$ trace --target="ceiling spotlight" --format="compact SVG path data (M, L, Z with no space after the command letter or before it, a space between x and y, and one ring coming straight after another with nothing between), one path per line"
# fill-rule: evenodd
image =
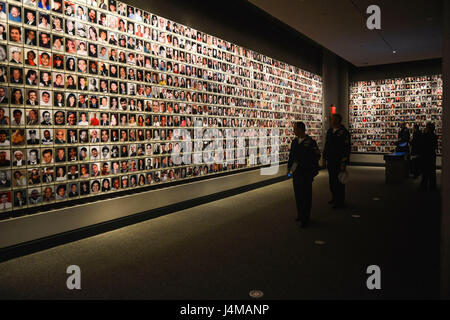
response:
M396 54L398 52L395 50L393 50L393 54Z

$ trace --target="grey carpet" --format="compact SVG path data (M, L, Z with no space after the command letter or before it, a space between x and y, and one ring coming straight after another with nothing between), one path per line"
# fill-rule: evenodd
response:
M440 197L438 192L418 193L416 181L410 180L402 186L385 186L383 168L353 167L347 192L349 205L344 211L333 211L327 203L330 198L327 172L321 172L314 184L312 223L310 229L300 229L294 221L296 215L291 181L286 181L189 209L5 262L0 264L0 298L21 299L248 299L250 289L263 290L265 299L381 299L410 298L417 299L437 297L439 288L439 233ZM366 289L366 267L373 264L381 267L381 280L382 290L374 292ZM66 287L66 267L73 264L81 267L82 290L69 291ZM316 240L325 241L325 245L315 245ZM352 218L356 213L361 218Z

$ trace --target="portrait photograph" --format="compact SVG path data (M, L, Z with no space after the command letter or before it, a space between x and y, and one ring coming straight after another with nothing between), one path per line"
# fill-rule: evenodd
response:
M4 62L0 67L0 127L6 131L0 135L0 147L6 146L0 154L0 167L19 168L24 165L37 170L42 183L48 184L52 189L41 188L30 203L30 187L24 185L26 206L47 203L165 182L217 172L222 169L191 167L183 163L173 171L172 150L181 148L179 143L173 142L175 127L192 128L196 119L206 127L224 128L271 127L277 111L290 112L283 104L270 106L269 101L280 99L279 80L297 73L306 79L311 79L309 73L293 68L287 73L276 74L277 78L253 79L248 70L247 60L251 57L256 61L254 69L261 73L268 70L266 65L285 70L283 65L217 38L127 4L111 0L90 0L74 2L62 0L25 0L20 3L0 1L0 62ZM301 102L314 136L320 135L321 125L313 126L322 113L322 105L318 102ZM304 88L288 87L285 94L298 97ZM88 179L85 184L65 185L58 181ZM321 90L321 83L317 81L307 90ZM431 88L416 88L431 96L435 91ZM264 109L252 104L254 99L264 101ZM287 146L292 131L289 127L283 142ZM47 168L48 174L41 172L40 166ZM28 183L30 176L28 170L24 176ZM65 186L58 196L58 185ZM104 177L118 174L118 179ZM292 120L286 116L279 121ZM255 89L249 85L255 81ZM428 118L439 116L433 113Z

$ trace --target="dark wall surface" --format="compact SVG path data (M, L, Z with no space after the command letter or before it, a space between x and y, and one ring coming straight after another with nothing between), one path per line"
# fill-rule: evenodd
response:
M244 0L212 1L201 0L125 0L126 3L204 32L235 44L301 68L308 71L321 75L322 48L311 40L301 35L297 32L248 2Z
M356 67L352 66L349 70L349 82L371 80L385 79L392 78L414 76L420 76L442 74L442 59L431 59L429 60L425 60L410 62L395 64L380 65L365 67Z
M450 299L450 197L448 197L450 190L450 137L448 134L450 131L450 49L450 2L445 0L444 11L444 43L443 76L443 82L444 86L443 91L443 132L447 134L443 134L443 148L442 181L443 185L442 194L442 202L441 231L441 280L442 298Z
M340 114L343 118L343 124L348 127L348 99L349 95L348 84L348 73L349 63L328 50L324 49L323 55L322 70L324 92L323 97L325 119L324 120L325 124L324 127L325 133L329 126L329 117L331 114L330 108L333 104L336 108L336 112Z

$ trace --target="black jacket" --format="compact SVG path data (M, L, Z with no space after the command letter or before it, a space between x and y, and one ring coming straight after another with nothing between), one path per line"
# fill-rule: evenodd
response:
M420 149L419 153L422 158L425 159L431 159L436 157L436 150L438 147L438 138L436 134L432 133L424 133L422 136L420 145Z
M415 131L412 136L411 145L411 154L414 155L418 155L420 150L420 146L422 138L422 133L419 131Z
M409 143L410 141L410 132L408 128L403 128L399 131L398 136L398 141L401 142L405 142Z
M350 159L350 135L347 129L343 126L334 132L332 127L327 132L326 141L323 155L325 160L335 163L348 164Z
M296 138L292 141L290 151L288 163L288 168L290 171L295 161L297 163L297 167L294 173L296 175L304 173L312 174L313 176L317 175L319 168L319 164L318 162L321 156L321 154L316 142L311 137L307 135L304 140L300 143L298 143L298 138Z

